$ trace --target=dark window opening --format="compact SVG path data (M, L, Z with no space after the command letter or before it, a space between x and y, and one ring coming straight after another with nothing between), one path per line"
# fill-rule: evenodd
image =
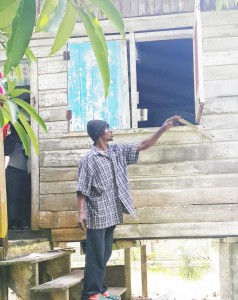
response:
M192 123L195 123L194 86L193 63L193 46L192 39L177 39L173 40L168 40L144 42L136 42L137 56L137 89L139 93L138 109L147 110L147 120L139 121L138 128L161 126L166 119L171 116L177 114Z

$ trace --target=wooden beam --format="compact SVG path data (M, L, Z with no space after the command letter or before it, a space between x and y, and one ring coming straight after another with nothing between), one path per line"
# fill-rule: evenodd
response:
M148 291L147 274L147 265L146 244L144 245L142 245L140 249L141 249L141 272L142 290L142 297L148 298Z
M131 277L131 250L130 248L126 248L124 251L125 267L125 285L127 289L126 292L125 299L128 300L132 299L132 294Z
M8 228L7 207L7 202L6 189L5 168L4 150L3 139L3 135L2 128L0 128L0 167L1 165L0 172L0 245L3 249L2 254L2 258L3 260L7 253L8 240L7 242L8 237L7 236L8 232Z
M35 149L31 149L31 174L33 174L31 181L32 190L31 201L31 225L32 229L38 229L39 227L39 159L37 155L34 150ZM31 104L38 112L38 63L33 63L35 64L31 64L30 71L30 76L31 80L30 84L31 90ZM38 139L39 137L39 129L38 124L32 117L31 119L31 125L35 134Z

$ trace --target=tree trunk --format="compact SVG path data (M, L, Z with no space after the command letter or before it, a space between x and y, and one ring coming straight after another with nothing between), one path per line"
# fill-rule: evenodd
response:
M2 128L0 128L0 247L3 247L2 255L1 259L4 259L6 255L7 251L7 245L8 243L7 238L8 228L7 207L6 189L5 168L4 154L3 137Z

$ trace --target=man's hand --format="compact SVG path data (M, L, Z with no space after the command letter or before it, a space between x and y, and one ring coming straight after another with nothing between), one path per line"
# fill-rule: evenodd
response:
M162 129L167 130L172 127L178 123L179 123L179 120L180 116L176 115L174 116L173 116L167 119L163 124L161 128L164 128Z
M85 212L78 212L78 222L79 228L83 231L85 231L87 223L87 220Z

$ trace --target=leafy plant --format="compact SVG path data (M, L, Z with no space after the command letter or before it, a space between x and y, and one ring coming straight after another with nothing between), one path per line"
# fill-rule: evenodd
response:
M98 63L104 85L105 97L107 97L110 83L110 73L108 63L108 56L107 47L104 34L98 21L90 8L92 6L97 8L107 16L115 25L124 38L125 35L124 30L124 24L122 18L117 10L110 0L45 0L42 6L39 16L37 16L36 1L22 0L0 0L0 45L6 53L6 60L4 66L3 77L0 83L3 95L0 98L0 127L2 127L6 121L11 121L16 128L25 148L26 153L29 154L30 148L29 138L38 154L39 152L37 140L22 111L25 111L38 122L43 129L46 130L46 126L34 108L18 98L21 94L20 90L16 88L16 81L11 78L20 77L19 65L24 55L29 62L37 60L29 47L29 44L33 33L36 19L37 23L35 28L35 32L48 31L56 31L56 36L51 48L50 55L54 54L61 49L72 34L78 15L84 25L86 30ZM24 93L29 91L23 90Z

